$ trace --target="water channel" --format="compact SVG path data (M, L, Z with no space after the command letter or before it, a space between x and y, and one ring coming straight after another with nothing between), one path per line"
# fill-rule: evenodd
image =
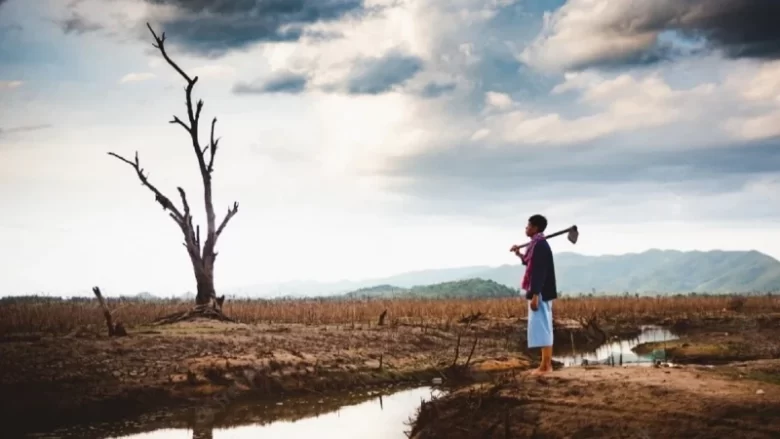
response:
M587 364L600 364L642 366L650 366L656 361L666 361L663 345L656 350L647 354L639 355L631 350L641 344L651 342L665 342L678 339L678 337L665 328L654 326L643 326L638 336L633 338L616 340L603 344L593 351L585 352L578 352L573 348L571 353L563 354L556 352L552 359L561 362L565 366L579 366Z
M103 438L122 439L223 439L266 438L282 439L303 438L315 438L362 439L366 438L387 439L407 439L406 433L411 429L410 424L422 402L443 394L440 390L426 386L401 391L381 396L369 396L367 400L357 403L351 403L345 400L343 405L334 410L323 409L319 414L311 415L313 410L316 414L318 401L314 400L302 402L286 401L273 404L277 408L283 405L296 406L291 409L293 413L298 409L306 414L299 416L290 416L295 420L264 420L268 411L268 405L244 405L235 410L249 415L242 418L259 419L256 423L237 422L244 425L227 426L221 425L215 426L206 422L196 422L189 425L180 425L176 428L163 428L159 423L155 423L156 428L144 428L143 422L129 424L125 431L121 428L112 428L113 433L99 435ZM44 437L83 437L82 431L62 431L53 436ZM146 431L142 433L127 434L131 431ZM88 436L96 437L93 430ZM331 406L334 401L328 401L327 405Z
M104 433L97 433L107 426L89 426L90 434L84 436L83 431L63 431L54 436L38 436L43 437L74 437L140 439L236 439L261 437L279 439L301 438L376 439L407 439L406 435L421 403L445 392L435 388L424 386L379 396L375 393L352 394L348 397L337 397L321 399L291 400L242 405L226 412L234 419L187 421L159 421L149 422L141 420L120 426L113 426ZM678 338L665 328L647 326L635 338L610 342L591 352L573 352L553 357L566 366L579 366L583 364L650 365L656 360L663 359L663 348L646 355L638 355L631 350L641 343L670 341ZM284 409L285 414L281 414L279 409Z

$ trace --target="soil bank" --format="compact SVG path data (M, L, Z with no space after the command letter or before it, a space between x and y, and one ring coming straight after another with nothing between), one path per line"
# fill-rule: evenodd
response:
M527 357L517 350L518 340L508 336L518 334L518 322L508 321L482 321L467 325L453 325L449 331L425 326L395 325L367 328L358 326L252 325L197 321L157 327L130 328L129 337L113 338L88 332L65 337L26 335L0 339L0 416L5 432L20 435L34 431L46 431L74 424L127 419L162 410L174 410L195 407L223 406L249 398L255 400L276 399L307 395L322 395L350 390L383 387L393 384L430 384L433 377L452 378L453 364L462 365L469 360L468 372L491 372L531 367ZM35 423L24 422L34 415Z
M732 315L727 317L687 319L669 323L681 339L665 343L673 367L575 367L558 370L543 378L532 377L526 372L509 375L490 384L472 385L424 405L414 426L413 435L416 439L501 438L525 437L544 438L644 438L667 437L706 438L736 436L751 438L780 438L780 318L776 315L743 316ZM661 344L647 344L636 347L639 352L662 348Z

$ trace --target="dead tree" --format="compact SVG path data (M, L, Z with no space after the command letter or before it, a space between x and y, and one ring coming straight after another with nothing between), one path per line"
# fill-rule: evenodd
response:
M193 218L185 191L182 187L177 187L181 203L180 209L171 200L149 181L149 176L141 166L137 150L133 161L112 152L108 154L131 166L141 183L154 194L156 200L169 215L181 230L184 238L183 244L186 249L192 264L197 286L196 305L201 308L211 305L215 309L221 309L221 301L217 300L214 285L214 265L217 254L216 244L228 223L237 214L239 203L234 202L221 221L217 223L212 198L212 176L214 169L214 161L220 139L215 137L216 116L211 123L208 145L201 145L199 134L201 112L203 108L203 101L199 100L193 106L192 91L198 80L197 76L191 77L180 68L169 56L164 45L166 38L164 31L159 37L148 23L147 24L155 42L152 46L158 49L164 59L186 82L185 94L186 98L187 122L183 121L176 115L169 123L181 126L191 139L191 146L196 157L202 181L206 219L206 233L205 242L201 241L200 226L193 226Z
M127 332L121 322L113 323L113 314L106 304L99 287L93 287L93 291L103 312L107 327L109 337L114 337L127 336Z

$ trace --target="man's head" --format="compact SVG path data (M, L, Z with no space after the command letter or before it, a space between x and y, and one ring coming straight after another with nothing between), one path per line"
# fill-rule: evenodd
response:
M535 214L529 218L526 228L526 234L528 237L532 237L538 233L542 233L546 230L547 224L547 220L543 215Z

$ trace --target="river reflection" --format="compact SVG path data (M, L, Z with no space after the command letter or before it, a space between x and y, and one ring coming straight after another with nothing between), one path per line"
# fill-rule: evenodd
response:
M650 342L663 342L678 339L675 335L665 328L653 326L644 326L639 336L629 339L619 340L603 344L594 351L586 352L573 352L567 355L554 355L553 359L562 363L566 366L578 366L583 364L583 360L590 364L639 365L652 365L655 360L665 360L665 353L664 349L645 355L638 355L631 350L639 344Z
M145 433L110 437L128 439L223 439L264 438L285 439L298 438L317 438L362 439L366 438L387 439L406 439L405 432L409 430L408 422L415 416L422 400L430 400L432 396L438 396L440 392L429 387L422 387L376 398L366 402L342 407L329 413L293 421L278 421L261 425L257 424L222 428L215 428L205 425L200 425L186 429L160 429Z

